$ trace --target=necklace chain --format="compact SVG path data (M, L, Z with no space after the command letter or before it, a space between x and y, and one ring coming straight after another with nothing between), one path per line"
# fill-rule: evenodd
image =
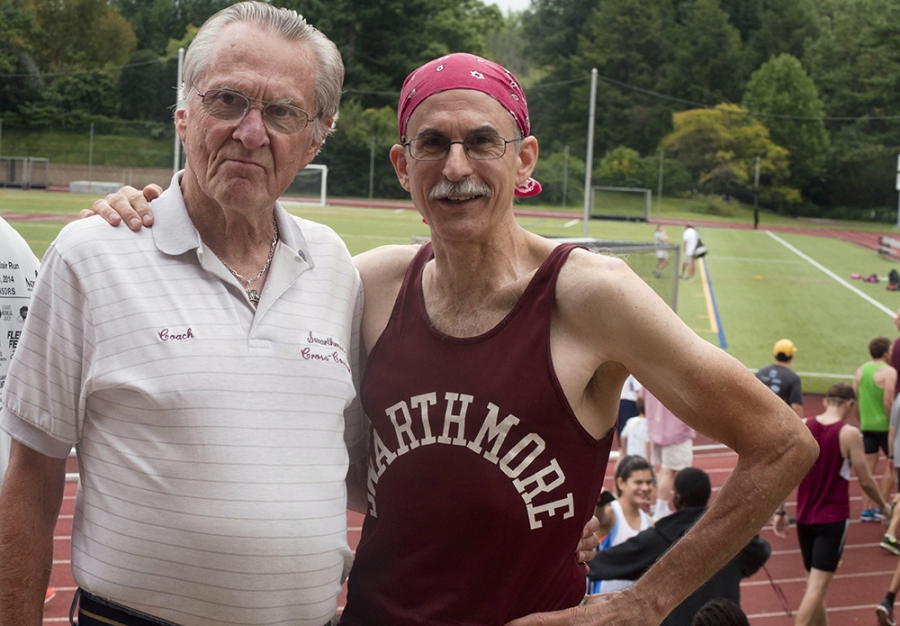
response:
M266 271L269 267L273 259L275 250L277 245L279 232L277 222L273 216L274 237L271 243L267 259L264 265L254 277L248 280L235 270L226 262L220 257L216 255L223 264L230 272L237 279L244 284L244 288L250 301L255 305L259 302L260 296L259 292L251 288L251 284L260 278Z

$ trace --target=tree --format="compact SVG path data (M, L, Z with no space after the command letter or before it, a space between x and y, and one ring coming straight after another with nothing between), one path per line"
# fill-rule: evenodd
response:
M542 153L534 172L534 176L541 184L543 188L541 194L532 198L524 198L520 200L524 205L532 204L537 205L565 205L570 209L578 209L583 205L585 169L583 160L570 154L566 160L565 151L549 154ZM563 196L564 190L566 197L564 202Z
M822 119L825 114L824 106L818 95L815 84L807 74L798 60L789 54L783 54L765 63L751 77L743 98L743 107L757 116L769 130L773 141L790 152L791 181L793 186L803 188L814 178L824 173L828 156L829 136Z
M120 106L119 113L122 118L167 122L172 121L173 113L172 108L176 101L177 58L164 59L157 56L153 51L145 49L134 53L119 75L118 88Z
M450 53L463 51L483 55L486 50L485 39L487 34L503 28L503 18L497 6L486 6L479 0L382 0L376 3L366 0L337 0L324 6L315 25L337 44L342 54L345 66L345 94L360 100L365 108L375 108L387 105L396 106L396 96L409 72L435 57ZM303 13L303 9L319 4L321 0L285 0L284 5Z
M748 48L754 52L757 66L775 56L786 53L800 59L804 56L806 42L818 37L819 25L819 18L816 7L816 0L765 0L759 29L751 37Z
M21 6L13 0L0 0L0 73L7 74L15 73L20 61L20 55L29 52L30 48L29 41L36 29L36 21L33 9L26 6Z
M763 14L764 0L720 0L721 9L729 16L729 22L740 32L742 41L746 43L752 38L753 34L761 28L763 21ZM791 0L780 0L786 2Z
M94 69L104 67L118 67L124 64L136 47L136 37L131 27L123 16L108 6L105 0L73 0L65 2L56 2L52 0L35 0L35 11L38 29L31 47L32 54L42 70L55 72L73 69Z
M234 3L234 0L110 0L110 4L129 20L138 38L138 49L147 49L161 55L170 40L180 40L189 26L194 25L198 27L216 12ZM312 15L324 15L326 6L317 6ZM274 6L284 5L273 1Z
M316 159L316 163L326 164L329 168L328 183L332 193L367 198L369 187L369 179L372 137L375 137L374 180L374 194L380 198L400 198L408 196L399 183L388 156L390 148L398 140L396 112L391 108L365 109L356 101L350 100L342 104L336 132L328 138L322 151Z
M636 187L644 187L645 183L642 160L640 154L636 151L624 146L620 146L607 152L601 160L596 173L598 184L609 186Z
M46 95L47 101L61 111L69 113L80 112L92 115L114 116L117 111L117 99L110 96L116 93L115 84L108 72L94 71L67 75L54 82Z
M775 144L770 138L768 129L757 120L751 118L745 109L729 104L721 104L712 109L696 109L673 114L673 132L663 139L662 146L667 152L672 151L691 173L705 192L749 198L753 192L755 160L760 159L760 199L778 209L800 201L800 191L787 185L790 177L787 150Z
M674 22L668 0L650 0L638 3L628 0L607 0L589 18L578 40L577 53L571 58L566 71L546 75L546 82L558 84L567 78L586 78L594 67L604 79L598 86L597 102L596 147L600 153L622 144L640 152L654 151L659 138L669 130L670 113L666 105L637 91L619 86L623 83L645 90L656 90L660 68L666 65L671 57L667 28ZM543 131L545 122L559 130L551 134L557 142L553 149L558 150L560 142L570 144L579 152L583 149L590 85L585 81L574 87L567 83L543 93L537 115L531 115Z
M683 24L676 29L673 62L665 68L665 78L660 84L659 90L667 94L703 104L726 101L739 102L747 72L740 32L729 23L729 16L720 8L718 0L694 0Z
M896 104L900 99L900 6L892 0L822 0L820 9L819 36L807 45L803 61L815 83L829 116L856 119L831 123L832 147L827 168L826 181L810 191L811 198L818 203L835 206L840 204L867 207L896 204L896 191L894 187L894 161L900 148L900 124L890 117L896 114Z
M529 54L536 64L557 67L562 67L565 60L576 53L579 35L583 34L586 24L599 4L597 0L533 0L532 11L525 12L522 17L526 40L530 43Z

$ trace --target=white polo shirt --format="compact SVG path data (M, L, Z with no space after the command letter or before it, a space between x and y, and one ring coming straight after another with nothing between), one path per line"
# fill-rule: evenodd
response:
M97 217L68 224L47 252L24 333L8 376L7 401L0 423L15 439L47 455L62 458L75 445L81 474L72 533L72 569L76 582L90 593L183 625L260 624L321 625L334 614L341 581L352 561L346 538L346 477L349 454L356 459L365 454L364 431L354 389L362 301L360 278L343 243L330 228L293 217L276 205L280 239L257 310L222 263L202 243L186 211L176 177L168 190L154 203L155 225L138 233L111 227Z

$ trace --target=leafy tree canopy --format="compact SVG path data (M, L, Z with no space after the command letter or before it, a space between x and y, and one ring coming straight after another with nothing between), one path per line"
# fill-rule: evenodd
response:
M663 139L662 146L667 152L672 151L693 175L703 190L718 194L748 197L753 193L756 157L760 158L760 196L764 201L782 205L800 202L800 191L788 186L789 176L788 151L771 140L768 129L757 120L751 118L745 110L736 105L721 104L712 109L696 109L673 114L673 132Z
M760 119L770 131L773 141L790 151L790 165L794 186L802 187L824 172L828 155L829 137L822 118L825 113L824 106L819 98L815 84L807 74L798 60L791 55L783 54L766 63L752 75L743 98L743 108L762 114Z

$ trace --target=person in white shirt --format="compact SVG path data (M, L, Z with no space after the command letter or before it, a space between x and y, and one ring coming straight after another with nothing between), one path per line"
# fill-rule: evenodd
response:
M683 259L681 272L682 278L692 278L695 274L695 253L700 238L697 229L687 224L683 233L684 259Z

